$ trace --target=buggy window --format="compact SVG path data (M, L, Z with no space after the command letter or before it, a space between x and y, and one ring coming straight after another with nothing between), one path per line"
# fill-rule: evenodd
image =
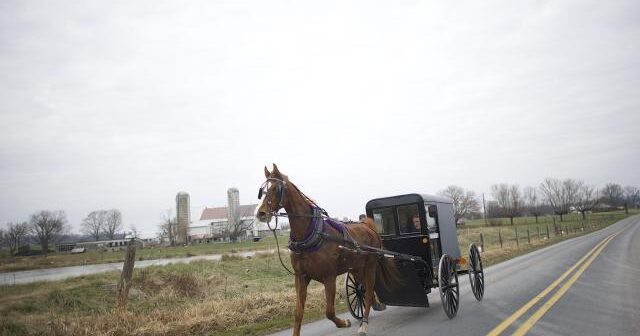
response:
M425 207L426 213L427 225L429 232L438 232L437 223L437 209L436 205L432 205L426 204Z
M397 207L400 229L400 233L415 233L421 231L421 225L419 213L418 209L418 205L414 204L409 205L401 206Z
M373 219L379 233L379 234L388 235L396 233L395 226L395 218L393 208L383 208L381 209L375 209L371 212L373 212Z

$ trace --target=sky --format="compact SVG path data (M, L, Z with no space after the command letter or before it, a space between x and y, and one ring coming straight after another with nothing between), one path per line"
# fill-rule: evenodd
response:
M336 217L357 218L369 199L413 192L434 194L452 183L487 196L493 183L539 184L545 177L574 178L599 187L609 182L640 186L640 3L636 1L261 1L0 1L0 224L28 220L31 214L42 209L65 210L72 231L78 231L83 218L94 209L121 209L125 226L152 234L169 208L175 210L175 193L186 190L191 196L192 219L198 219L204 206L225 206L227 188L238 187L242 204L256 203L257 189L264 180L263 168L275 163L298 187Z

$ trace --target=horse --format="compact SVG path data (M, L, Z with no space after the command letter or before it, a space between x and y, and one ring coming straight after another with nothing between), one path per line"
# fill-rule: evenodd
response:
M344 320L337 317L335 311L336 277L349 271L354 276L355 280L363 285L365 289L364 312L358 332L360 336L367 334L369 313L374 297L374 288L377 278L385 288L390 288L399 282L398 271L393 261L376 255L355 253L351 250L339 247L349 241L353 246L364 245L381 248L382 244L373 221L369 217L361 223L345 225L329 218L324 210L302 192L274 164L271 173L265 166L264 171L266 180L259 190L260 205L256 214L257 219L269 223L273 216L279 216L278 210L284 208L289 219L291 231L289 240L290 258L293 269L296 294L296 303L293 336L299 336L303 317L308 285L312 279L324 284L326 305L326 317L339 328L346 328L352 326L349 319Z

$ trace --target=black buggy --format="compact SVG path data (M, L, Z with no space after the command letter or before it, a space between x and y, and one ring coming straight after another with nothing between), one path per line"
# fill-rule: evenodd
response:
M482 300L484 292L484 275L479 249L473 244L469 245L468 260L462 257L458 245L452 200L447 198L422 194L408 194L397 196L374 199L366 204L366 215L373 219L383 243L383 250L362 245L355 249L344 247L355 253L377 254L381 257L391 258L395 261L403 281L402 285L389 291L377 283L375 289L379 301L387 305L423 307L429 307L428 295L432 289L438 287L444 310L449 318L455 317L459 307L459 291L458 274L468 274L472 291L478 301ZM349 310L355 319L362 319L364 307L364 287L348 272L345 285Z

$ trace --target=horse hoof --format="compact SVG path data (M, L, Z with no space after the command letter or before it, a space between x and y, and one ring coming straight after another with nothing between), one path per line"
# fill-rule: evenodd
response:
M368 323L364 322L363 322L360 327L358 331L358 335L361 336L365 336L367 335L368 327Z
M345 324L344 328L347 328L351 327L351 323L349 319L347 319L345 320Z

